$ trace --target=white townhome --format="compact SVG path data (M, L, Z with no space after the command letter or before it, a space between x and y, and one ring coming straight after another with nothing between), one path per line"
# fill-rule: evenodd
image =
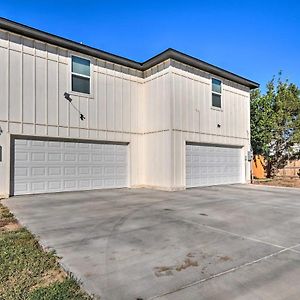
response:
M180 52L169 49L143 63L136 62L4 19L0 19L0 196L24 194L126 187L147 187L168 190L176 190L199 186L238 183L244 183L249 180L250 120L249 106L250 90L259 87L256 83Z

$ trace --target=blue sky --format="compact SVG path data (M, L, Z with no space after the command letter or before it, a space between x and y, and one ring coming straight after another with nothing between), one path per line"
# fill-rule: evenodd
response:
M170 47L186 53L260 83L263 87L279 70L283 70L283 76L300 86L300 20L299 16L300 4L296 1L218 1L193 1L189 0L157 1L118 1L108 0L104 1L74 0L64 1L0 0L0 16L58 35L116 54L138 61L143 61Z

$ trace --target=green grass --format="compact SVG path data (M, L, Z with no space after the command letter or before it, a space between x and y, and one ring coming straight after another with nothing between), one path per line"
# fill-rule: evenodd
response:
M78 292L78 286L76 282L72 279L67 279L62 282L56 282L47 287L43 287L36 289L30 294L29 299L32 300L61 300L70 299L75 300L88 299L88 297L84 296L82 292Z
M5 207L0 204L0 291L0 300L47 300L84 300L91 299L85 292L81 290L77 282L60 268L57 258L53 252L46 252L42 249L33 235L28 230L16 226L9 231L4 226L8 224L16 224L16 221L11 213Z

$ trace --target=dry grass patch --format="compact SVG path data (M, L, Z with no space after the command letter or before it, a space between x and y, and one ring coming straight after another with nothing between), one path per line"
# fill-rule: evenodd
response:
M39 281L35 286L31 287L31 291L32 291L38 288L44 288L54 283L60 283L67 279L68 275L62 269L58 268L54 268L49 270L43 274L42 275Z
M255 180L254 182L255 184L259 184L271 186L287 187L300 188L300 178L273 178L275 179L271 179Z

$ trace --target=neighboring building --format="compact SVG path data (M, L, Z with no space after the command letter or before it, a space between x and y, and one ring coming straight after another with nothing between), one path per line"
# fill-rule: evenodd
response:
M248 182L250 174L250 164L246 156L250 147L249 90L258 87L256 83L177 51L169 49L143 63L137 62L108 53L7 20L0 18L0 121L1 131L0 194L4 196L22 194L124 187L147 187L168 190L179 190L188 187Z

